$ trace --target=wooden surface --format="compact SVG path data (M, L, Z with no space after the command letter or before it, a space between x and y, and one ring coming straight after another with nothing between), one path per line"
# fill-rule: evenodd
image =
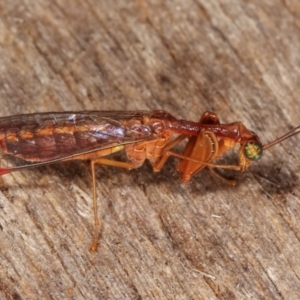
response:
M300 244L299 135L269 150L260 161L255 163L243 174L229 173L240 182L234 189L205 171L193 178L189 184L180 184L175 158L170 160L160 174L154 174L148 163L138 170L129 171L106 167L97 167L97 189L99 197L99 214L103 221L103 231L98 252L92 255L88 250L91 240L93 224L90 170L84 161L47 166L3 176L0 197L0 299L300 299ZM1 116L42 111L163 109L179 117L197 121L205 110L215 111L223 122L241 121L259 135L264 144L300 123L300 1L237 1L175 0L87 1L3 0L0 4L0 91ZM236 158L233 153L225 158L232 163Z

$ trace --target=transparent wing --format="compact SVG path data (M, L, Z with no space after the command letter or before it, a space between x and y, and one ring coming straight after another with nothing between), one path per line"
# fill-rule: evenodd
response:
M1 151L0 164L0 175L6 173L22 168L31 167L38 165L50 163L67 159L80 155L125 144L154 139L155 135L146 120L149 120L149 112L138 111L134 112L112 111L100 112L102 111L86 111L82 112L73 112L29 114L0 118L0 147Z

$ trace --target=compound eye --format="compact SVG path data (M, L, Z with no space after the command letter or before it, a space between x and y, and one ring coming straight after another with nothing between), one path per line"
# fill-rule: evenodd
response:
M255 141L249 141L245 144L244 149L244 153L247 158L252 161L255 161L260 159L262 155L263 151L262 145L259 143Z

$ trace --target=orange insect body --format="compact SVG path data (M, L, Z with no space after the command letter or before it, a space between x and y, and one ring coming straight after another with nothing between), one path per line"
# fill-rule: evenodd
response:
M221 124L216 114L211 112L205 112L199 122L195 122L177 119L165 111L154 111L150 112L140 111L131 112L117 111L84 111L82 112L42 113L22 115L0 118L0 148L2 152L0 163L0 175L22 169L60 161L77 160L90 160L93 183L93 197L95 224L95 230L91 249L96 250L98 241L99 221L97 215L96 189L94 164L101 164L130 169L140 167L147 158L153 166L154 171L160 171L169 156L174 156L180 159L177 168L181 173L181 180L185 182L206 166L215 174L220 177L214 170L216 168L231 169L239 171L244 171L252 161L260 159L264 150L298 133L300 128L297 127L285 135L268 144L263 146L255 133L249 130L240 122ZM220 165L212 164L214 160L236 145L240 144L238 165ZM104 157L124 149L129 160L125 162L112 160ZM188 141L182 154L172 151L173 147L186 138ZM235 181L226 180L234 185Z
M245 143L251 141L260 144L258 137L252 132L246 129L240 122L221 125L213 113L205 113L199 123L183 120L178 120L164 111L142 112L107 112L89 111L87 112L71 112L31 114L0 118L0 147L3 153L21 159L16 167L4 168L3 163L8 156L3 156L0 168L0 174L8 173L21 168L51 163L57 161L81 159L94 159L120 150L124 148L133 167L138 167L142 165L145 159L149 159L154 166L165 151L165 147L173 136L179 134L183 137L190 137L202 135L210 135L213 141L212 135L223 140L222 153L237 143ZM207 163L208 158L199 161ZM201 151L205 153L205 146Z

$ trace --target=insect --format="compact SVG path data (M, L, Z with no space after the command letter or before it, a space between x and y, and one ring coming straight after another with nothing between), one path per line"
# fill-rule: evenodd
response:
M221 124L217 115L212 112L205 112L198 122L177 119L165 111L157 110L152 112L142 111L101 111L59 112L27 114L0 118L0 175L23 169L62 161L89 160L91 168L93 192L94 229L91 251L97 250L100 224L97 213L97 201L95 175L95 165L100 164L130 169L139 168L147 158L152 165L155 172L160 171L169 156L177 157L179 161L177 168L181 175L181 181L186 182L193 176L207 166L215 175L224 179L230 184L235 184L235 181L226 179L216 172L215 168L243 171L254 161L259 160L265 150L300 132L300 126L293 129L286 134L265 145L261 143L257 135L248 129L240 122ZM223 154L234 147L239 143L239 163L235 165L221 165L213 162ZM110 154L124 150L127 156L128 161L119 161L107 158ZM182 153L176 152L172 149L185 138L187 142Z

